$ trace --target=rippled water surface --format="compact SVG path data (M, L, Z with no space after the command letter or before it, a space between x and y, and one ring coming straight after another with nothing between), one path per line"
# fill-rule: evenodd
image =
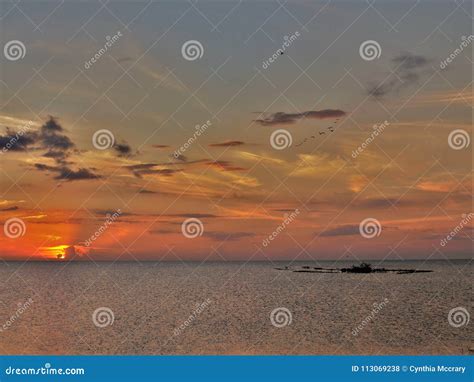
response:
M4 354L38 354L47 353L72 354L464 354L473 348L472 323L456 328L448 323L448 313L452 308L463 307L471 313L472 289L472 261L434 262L411 262L384 262L380 267L432 269L432 273L404 274L317 274L275 270L274 266L282 266L288 263L141 263L4 263L0 265L0 326L0 352ZM113 312L113 325L97 327L92 319L95 309L106 307ZM111 319L110 311L103 311L102 315L96 316L96 324L107 325ZM353 263L299 263L295 265L346 266ZM278 308L287 308L274 318L278 328L271 323L271 312Z

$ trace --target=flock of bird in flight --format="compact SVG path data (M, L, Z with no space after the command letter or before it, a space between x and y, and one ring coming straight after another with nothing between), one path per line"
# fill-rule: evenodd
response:
M316 137L316 135L311 135L311 136L304 139L304 140L294 146L297 147L298 147L302 145L308 141L310 139L315 139ZM330 126L325 129L330 131L331 133L335 131L335 127L334 126ZM326 133L326 131L319 131L319 136L327 134ZM336 123L340 119L335 119L337 120L333 122Z

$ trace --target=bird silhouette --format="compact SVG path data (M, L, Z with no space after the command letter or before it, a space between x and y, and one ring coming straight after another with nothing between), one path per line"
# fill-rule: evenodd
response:
M303 141L296 145L296 147L299 147L300 146L307 141L307 139L306 137Z

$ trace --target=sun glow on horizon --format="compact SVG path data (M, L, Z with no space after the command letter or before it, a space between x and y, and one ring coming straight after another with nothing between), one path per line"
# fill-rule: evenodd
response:
M59 246L42 247L41 250L42 254L46 257L50 259L65 259L66 255L66 250L71 246L69 245L57 245Z

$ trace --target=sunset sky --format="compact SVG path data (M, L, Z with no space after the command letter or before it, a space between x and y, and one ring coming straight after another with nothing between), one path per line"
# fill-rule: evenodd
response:
M472 220L444 246L439 243L472 211L472 141L457 150L450 146L450 133L461 129L472 140L472 44L459 48L472 32L472 3L457 1L376 1L372 6L366 2L311 1L267 2L92 2L1 2L0 7L1 48L13 40L24 43L24 57L9 59L2 48L0 75L0 223L16 218L24 222L24 234L14 238L0 231L0 257L4 260L203 260L414 259L451 259L472 257ZM360 223L369 217L380 222L381 233L372 239L360 235ZM114 145L102 151L93 145L94 133L105 128L114 136ZM203 226L202 235L191 239L182 234L183 221L196 218ZM271 135L281 128L290 133L292 145L280 150L273 147ZM183 56L182 47L190 39L202 44L202 56L192 60ZM380 57L362 58L360 44L372 40L380 45ZM267 245L261 244L297 209L297 216ZM382 131L359 153L354 153L382 123ZM90 61L108 40L110 45L94 62ZM452 62L441 64L458 48ZM191 138L189 147L179 150Z

